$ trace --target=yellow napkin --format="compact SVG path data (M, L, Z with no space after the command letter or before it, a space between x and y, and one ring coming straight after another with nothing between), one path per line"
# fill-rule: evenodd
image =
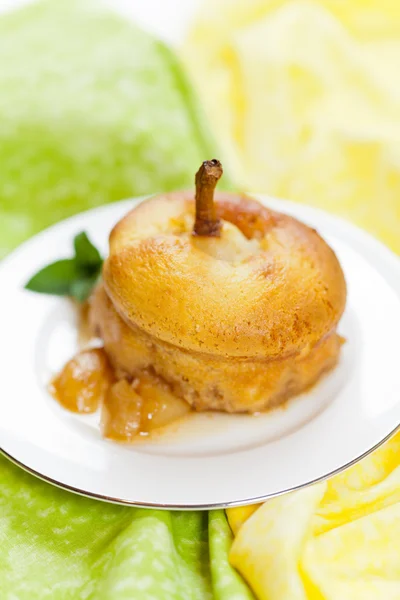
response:
M400 252L400 0L210 0L205 3L184 50L184 58L202 97L210 120L223 146L223 159L230 162L243 188L301 201L341 214L376 234L396 251ZM269 501L263 505L228 510L228 516L235 538L230 555L231 562L248 582L260 600L400 600L400 432L376 452L348 470L327 482Z
M223 145L223 158L230 163L243 188L316 205L351 219L381 238L397 252L400 248L400 1L392 0L207 0L184 48L183 56L201 95L214 129Z
M230 553L231 562L248 582L260 600L400 600L400 433L385 445L356 465L327 482L266 502L263 506L228 510L228 518L236 537Z

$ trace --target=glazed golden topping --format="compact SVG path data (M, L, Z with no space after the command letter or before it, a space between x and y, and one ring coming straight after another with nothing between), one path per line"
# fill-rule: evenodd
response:
M190 410L190 406L184 401L174 395L169 387L166 383L155 377L144 373L140 377L135 383L135 389L143 400L143 406L141 418L141 432L146 433L150 432L158 428L164 427L178 420L187 414Z
M145 436L178 420L190 412L190 405L175 396L168 385L156 376L145 373L131 382L126 379L116 381L104 350L101 347L80 352L65 365L60 374L55 377L50 385L50 392L64 408L76 413L94 413L101 405L101 427L104 437L118 441L129 442L139 435Z
M79 413L91 413L95 412L103 401L106 393L113 380L112 370L109 365L107 357L103 349L97 348L79 352L76 356L66 363L59 375L54 378L50 385L50 391L63 407L71 411Z
M127 380L122 379L110 387L106 395L105 400L102 406L101 425L101 429L104 437L118 441L122 441L129 442L139 434L140 430L143 401Z
M186 226L186 215L194 215L196 206L189 191L154 197L137 206L117 224L110 238L110 255L104 263L103 280L106 292L115 308L130 328L140 330L161 341L188 351L192 351L233 358L273 359L291 356L308 344L313 345L335 328L344 310L346 295L345 279L336 256L317 232L289 216L275 212L242 195L216 194L216 214L222 221L219 237L192 235L191 229L176 228L177 221Z
M104 437L117 441L129 442L139 435L146 436L156 430L167 426L177 421L189 413L190 409L188 404L173 395L167 384L155 377L144 373L131 384L125 379L119 381L110 388L106 396L102 409L101 426Z

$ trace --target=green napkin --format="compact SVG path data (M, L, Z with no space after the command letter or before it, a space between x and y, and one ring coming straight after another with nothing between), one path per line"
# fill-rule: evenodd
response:
M205 600L213 598L220 600L250 600L252 596L238 574L230 567L227 557L232 535L223 511L207 512L172 512L127 508L103 503L80 497L48 485L23 472L4 459L0 459L0 599L5 600Z
M3 254L38 230L77 211L128 196L192 185L193 175L201 161L215 153L183 75L170 50L125 21L88 2L56 0L36 4L0 18L0 250ZM251 598L249 590L227 561L232 536L224 512L168 512L120 507L82 498L43 483L0 457L0 600L201 600L215 597L219 600L243 600Z
M76 212L122 198L194 185L194 174L202 160L212 157L216 150L199 115L195 100L174 55L166 46L138 29L131 23L99 7L97 2L74 0L48 0L5 15L0 21L0 256L42 228Z

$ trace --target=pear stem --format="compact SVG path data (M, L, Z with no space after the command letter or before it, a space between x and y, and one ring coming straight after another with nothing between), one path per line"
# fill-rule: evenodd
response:
M214 191L218 181L221 177L223 173L222 165L217 159L203 162L195 176L196 193L195 197L196 207L196 216L192 235L210 237L220 237L221 223L216 214L216 210L214 200Z

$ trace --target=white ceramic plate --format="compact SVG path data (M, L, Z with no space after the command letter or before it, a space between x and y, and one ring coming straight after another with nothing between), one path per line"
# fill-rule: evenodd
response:
M399 340L400 336L400 261L383 246L365 233L343 221L306 206L259 197L269 206L297 217L318 229L335 250L343 266L348 284L348 303L339 330L347 339L339 366L309 392L292 400L287 407L259 417L211 414L195 415L155 441L126 446L103 440L98 429L98 415L78 416L61 409L45 390L49 379L76 350L75 314L67 300L34 294L24 290L23 286L32 274L49 261L70 255L73 235L84 229L106 254L108 234L112 226L136 201L129 201L107 206L78 215L51 228L24 244L0 265L0 354L1 376L0 416L0 447L7 456L41 478L79 493L110 501L143 506L186 508L213 508L251 503L316 482L348 466L378 446L400 426Z

